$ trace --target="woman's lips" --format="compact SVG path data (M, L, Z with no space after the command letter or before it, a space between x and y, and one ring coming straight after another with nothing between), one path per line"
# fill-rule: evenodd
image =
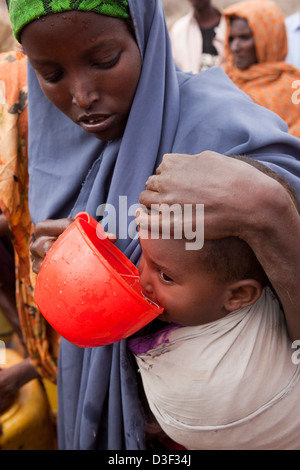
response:
M112 124L114 119L112 115L102 116L104 115L92 115L88 116L83 116L79 118L77 122L84 130L88 132L95 133L106 131L110 128Z

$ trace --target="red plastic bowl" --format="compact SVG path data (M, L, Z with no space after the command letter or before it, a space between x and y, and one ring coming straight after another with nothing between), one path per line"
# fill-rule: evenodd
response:
M86 213L79 213L72 224L67 228L52 246L45 258L38 274L35 291L35 300L40 311L51 326L63 337L75 345L82 347L90 347L107 345L121 340L136 332L162 313L163 309L144 298L138 279L138 270L124 254L111 242L103 236L102 226Z

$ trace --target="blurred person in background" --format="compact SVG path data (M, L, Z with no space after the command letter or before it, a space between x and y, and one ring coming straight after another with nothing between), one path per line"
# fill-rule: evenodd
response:
M212 5L210 0L188 0L192 7L191 11L176 21L170 29L170 35L172 46L174 61L182 71L187 72L197 73L206 69L212 66L220 65L223 52L223 40L225 29L225 23L221 13L217 8Z
M232 81L258 104L276 113L287 123L290 134L300 137L300 106L292 99L294 82L300 78L300 70L285 62L287 51L287 38L284 15L276 4L270 0L250 0L236 3L226 8L223 13L226 21L226 32L224 44L224 63L223 68Z
M285 23L287 32L288 40L288 53L286 58L286 62L299 68L300 68L300 8L297 12L289 16L285 19ZM299 9L300 7L300 1L299 3Z

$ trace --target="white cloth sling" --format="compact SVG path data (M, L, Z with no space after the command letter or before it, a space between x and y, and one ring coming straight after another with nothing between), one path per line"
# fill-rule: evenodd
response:
M292 362L294 350L286 330L284 316L275 297L269 288L265 288L260 298L254 305L232 313L217 321L202 326L170 328L156 334L148 351L135 355L151 410L162 428L172 439L189 449L300 449L300 366Z

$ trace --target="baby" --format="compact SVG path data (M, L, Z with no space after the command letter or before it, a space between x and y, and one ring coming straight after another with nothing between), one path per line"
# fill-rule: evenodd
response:
M164 432L173 440L188 449L214 450L225 449L300 449L300 369L292 360L292 344L286 329L284 314L263 270L251 249L245 242L237 238L205 241L203 248L197 251L187 250L184 239L153 239L148 230L148 216L140 214L138 218L140 241L143 253L139 265L140 281L145 296L165 308L159 319L168 323L153 333L131 339L129 346L135 357L140 372L144 390L151 411ZM277 174L257 163L249 161L271 176L278 179Z

